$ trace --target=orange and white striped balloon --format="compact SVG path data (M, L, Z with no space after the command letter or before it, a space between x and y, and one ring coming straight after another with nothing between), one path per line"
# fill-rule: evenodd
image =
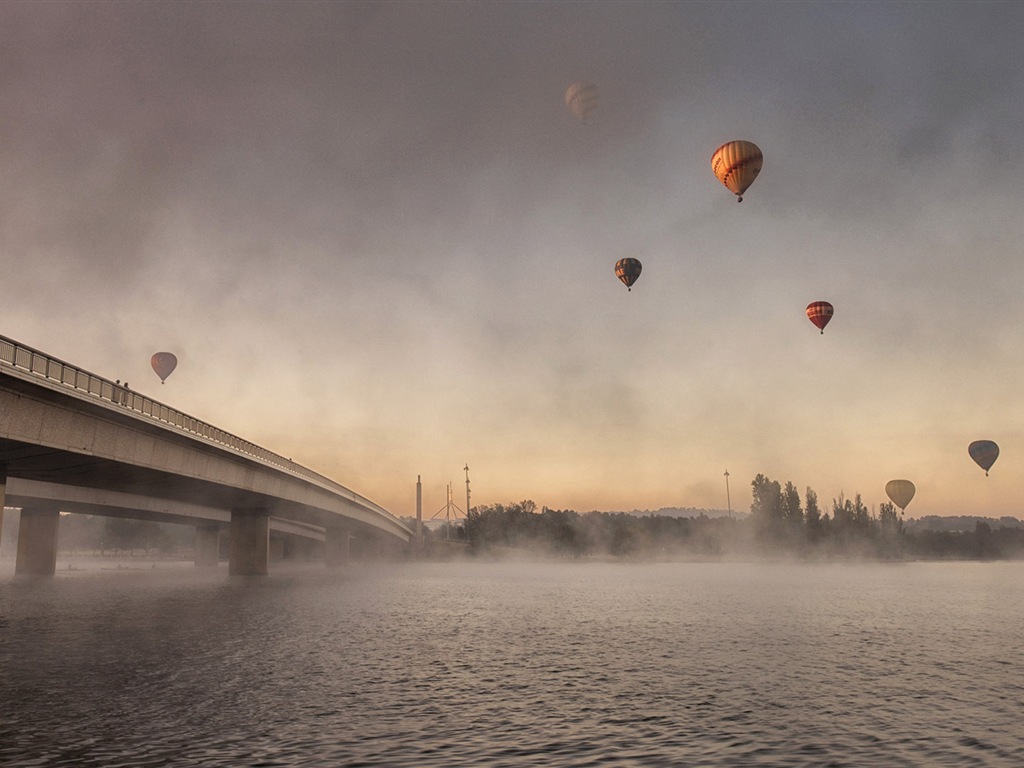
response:
M738 196L738 202L742 202L742 195L758 176L763 166L763 154L757 145L748 141L730 141L718 148L712 155L711 163L714 174L728 189Z

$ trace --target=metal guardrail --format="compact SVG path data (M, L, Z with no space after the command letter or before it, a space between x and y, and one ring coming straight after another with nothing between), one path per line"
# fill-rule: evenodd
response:
M360 503L389 517L395 517L374 503L330 479L273 452L109 380L0 335L0 365L7 365L128 409L138 416L146 417L177 429L291 473L344 497Z

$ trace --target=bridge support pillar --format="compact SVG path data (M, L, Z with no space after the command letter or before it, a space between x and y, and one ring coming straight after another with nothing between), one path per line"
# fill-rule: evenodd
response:
M59 509L55 506L47 505L22 508L20 519L15 571L16 575L45 576L54 576L56 569L57 542L59 519Z
M344 528L327 528L325 541L326 563L327 567L340 567L348 564L350 557L350 538L349 531Z
M220 530L218 525L200 525L195 528L194 553L194 562L197 567L217 567L219 559L219 546Z
M235 509L231 510L229 575L254 576L268 576L269 546L269 514L266 509L256 509Z

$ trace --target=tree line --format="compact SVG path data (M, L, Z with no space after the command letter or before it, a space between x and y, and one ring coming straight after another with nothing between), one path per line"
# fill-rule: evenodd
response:
M891 502L881 503L877 514L865 505L859 493L849 499L842 493L823 509L815 492L808 486L802 495L792 482L781 483L759 473L751 482L752 498L749 516L743 518L700 515L691 517L563 510L539 508L532 500L472 507L461 527L434 532L432 536L452 536L465 543L468 551L475 555L499 554L510 550L562 557L700 558L728 556L791 556L805 558L857 557L877 559L951 558L970 559L1024 558L1024 527L1010 524L1011 518L1004 518L997 526L977 520L973 530L931 530L906 524L900 511Z
M877 515L864 504L859 493L848 499L841 493L824 509L810 486L801 494L791 481L783 484L759 473L751 482L752 498L749 515L741 517L707 515L703 509L682 517L677 509L658 511L669 513L585 512L540 508L531 500L472 507L463 525L425 533L428 543L451 537L477 556L512 550L556 557L663 558L713 558L728 556L860 557L886 559L1024 559L1024 528L1016 518L983 521L973 517L929 517L907 522L893 503L881 503ZM173 556L190 553L195 532L191 526L87 515L63 514L58 536L60 551L99 554L145 553ZM13 520L7 518L2 542L7 555L13 544Z

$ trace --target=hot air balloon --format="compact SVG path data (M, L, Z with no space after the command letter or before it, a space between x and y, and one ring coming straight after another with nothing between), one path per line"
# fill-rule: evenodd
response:
M711 163L714 174L724 185L738 197L738 202L742 202L742 195L758 176L763 164L763 156L761 151L754 143L747 141L731 141L718 148L712 155Z
M914 485L911 481L903 479L896 479L888 482L885 487L886 493L892 502L903 511L915 495L916 489Z
M165 383L166 378L175 370L177 363L177 359L175 355L169 352L156 352L151 359L151 365L154 370L161 380L161 383Z
M599 92L597 86L591 83L583 81L578 81L571 84L565 92L565 102L570 111L581 121L586 122L588 116L598 105Z
M642 264L638 259L632 258L624 258L617 261L615 265L615 274L627 287L630 291L632 285L640 276L642 269Z
M979 440L971 443L968 447L969 456L985 471L985 475L988 476L988 471L992 466L998 457L999 453L999 447L995 442L988 440Z
M825 327L831 319L834 313L834 309L832 304L826 301L814 301L809 304L806 309L807 316L814 325L819 328L822 334Z

